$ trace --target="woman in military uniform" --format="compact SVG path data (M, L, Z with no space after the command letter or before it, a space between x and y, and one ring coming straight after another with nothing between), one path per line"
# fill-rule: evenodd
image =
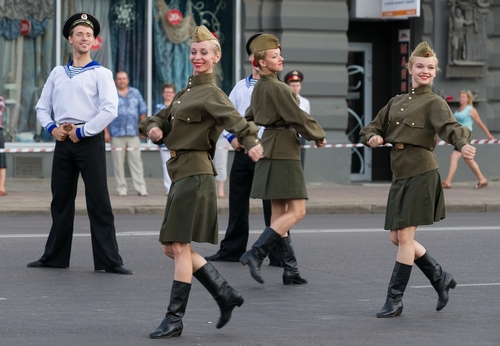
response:
M395 96L380 110L375 119L360 132L362 143L372 148L390 142L393 147L391 154L391 164L393 179L388 198L385 222L385 229L390 230L390 239L398 248L395 266L389 283L386 302L381 311L377 313L377 318L399 316L403 309L402 297L409 279L413 263L417 265L430 281L438 295L437 311L442 310L449 300L449 288L453 289L456 285L454 277L442 269L421 244L414 239L417 227L421 225L428 225L445 218L444 197L439 176L437 159L433 152L436 146L437 136L459 149L466 160L473 160L476 149L469 144L472 137L470 130L457 122L445 100L431 91L432 84L438 68L438 60L433 51L426 42L421 42L410 57L407 68L411 76L412 88L409 94Z
M250 49L254 55L253 64L259 67L261 75L259 82L255 85L250 106L246 113L246 119L266 128L261 138L264 148L264 158L256 163L251 196L253 198L267 199L271 201L272 214L270 227L266 228L252 248L241 256L240 261L243 265L248 265L253 278L260 283L264 282L260 273L261 263L276 243L284 266L283 281L284 285L295 284L306 284L307 280L300 275L292 245L287 231L301 220L306 213L305 204L307 194L303 172L301 165L299 134L307 140L314 140L317 147L322 147L326 144L325 133L319 124L305 112L300 109L297 96L290 87L278 79L277 73L283 70L283 59L279 42L275 36L263 33L252 41Z
M213 72L214 66L221 59L221 49L218 41L204 25L196 28L191 45L190 58L194 72L189 79L188 86L177 94L170 106L162 110L154 117L149 117L140 123L140 132L157 144L162 142L170 149L171 157L166 163L172 182L159 239L165 254L174 259L175 266L174 277L169 304L166 315L158 328L150 334L150 338L163 338L180 336L183 329L182 318L185 311L191 287L192 276L198 279L213 296L220 308L221 315L216 327L221 328L229 321L233 308L243 305L244 299L240 293L229 285L213 266L191 248L192 241L216 244L218 240L217 203L215 180L216 171L212 162L217 140L223 129L233 133L248 151L249 156L256 162L262 155L263 150L257 137L257 127L240 116L224 92L215 85Z

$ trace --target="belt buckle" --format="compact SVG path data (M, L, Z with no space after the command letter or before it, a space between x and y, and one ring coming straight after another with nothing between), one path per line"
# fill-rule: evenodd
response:
M170 150L170 156L174 158L177 156L176 151L174 150Z
M396 143L395 146L396 149L399 150L403 150L404 148L404 144L402 143Z

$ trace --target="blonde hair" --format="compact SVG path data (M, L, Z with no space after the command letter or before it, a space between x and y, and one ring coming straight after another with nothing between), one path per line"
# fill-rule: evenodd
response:
M470 90L466 89L460 91L460 94L466 94L468 99L467 104L469 105L473 105L473 96Z
M219 41L215 39L210 39L212 40L207 40L212 43L214 53L217 55L217 54L222 55L220 43Z
M261 67L259 63L260 60L264 60L267 55L267 50L262 50L264 51L260 51L253 54L254 56L254 60L258 68L261 69Z

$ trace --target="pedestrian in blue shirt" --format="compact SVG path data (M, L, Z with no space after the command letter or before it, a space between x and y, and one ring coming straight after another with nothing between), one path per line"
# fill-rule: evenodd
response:
M116 72L115 81L118 93L118 117L109 124L106 134L106 141L111 142L114 173L119 196L126 196L128 188L125 176L124 167L125 155L127 159L133 182L134 187L140 196L148 196L146 185L144 178L143 165L140 150L125 150L128 148L140 148L140 138L138 130L138 123L146 117L147 110L147 106L139 90L129 86L129 79L127 73L123 71Z

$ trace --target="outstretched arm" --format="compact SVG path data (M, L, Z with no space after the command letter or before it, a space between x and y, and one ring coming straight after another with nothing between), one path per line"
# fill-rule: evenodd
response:
M487 135L488 139L494 139L494 138L491 134L486 126L482 121L476 109L474 108L473 107L469 114L473 119L485 133Z

